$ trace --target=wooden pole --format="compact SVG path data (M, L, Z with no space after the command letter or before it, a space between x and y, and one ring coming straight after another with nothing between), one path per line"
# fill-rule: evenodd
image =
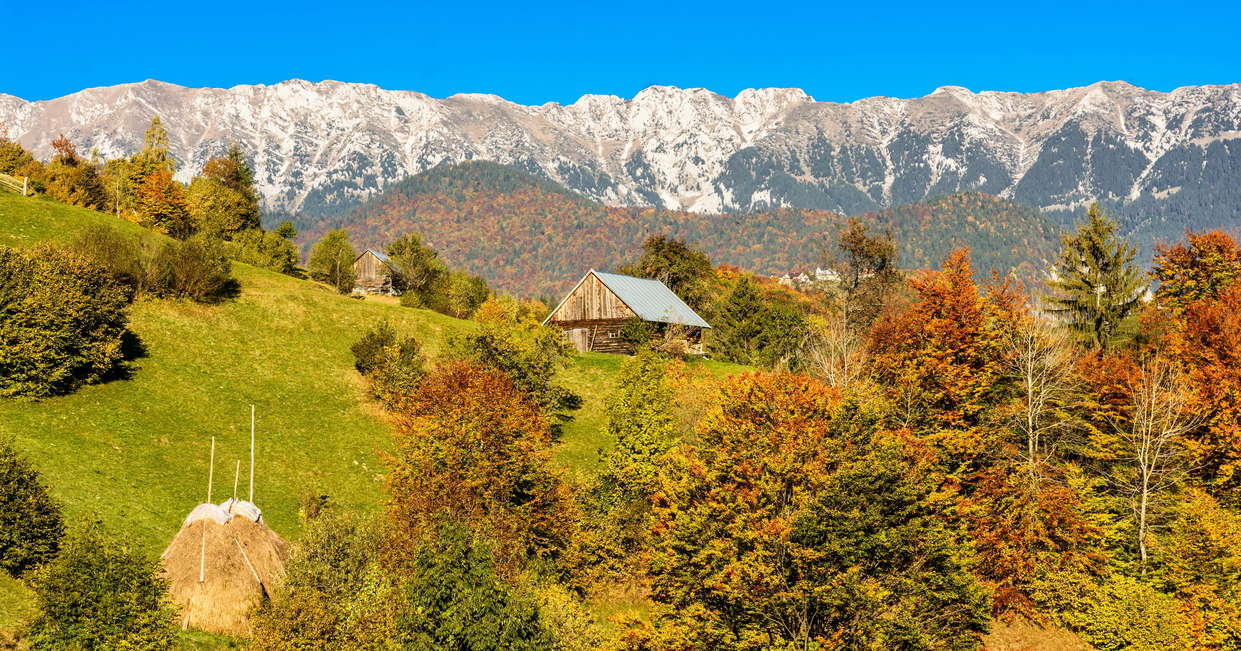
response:
M214 465L215 443L214 435L211 439L211 448L209 468L209 477L207 495L207 502L211 504L212 500L211 496L212 494L213 472Z
M250 467L249 490L249 502L254 503L254 470L255 426L255 406L251 404L251 423L250 446Z
M28 177L24 176L23 178L22 195L23 197L27 196Z
M240 460L236 460L235 475L232 497L235 501L237 495L237 491L239 476Z

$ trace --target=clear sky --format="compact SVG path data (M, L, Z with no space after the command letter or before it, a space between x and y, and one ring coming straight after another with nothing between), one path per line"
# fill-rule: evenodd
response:
M1100 80L1122 80L1162 91L1185 85L1241 82L1241 2L1162 1L1036 3L1020 0L968 3L855 0L848 2L608 2L539 3L442 0L432 3L380 3L367 0L280 2L77 2L73 0L3 0L5 60L0 67L0 92L32 100L53 98L85 88L152 78L188 86L229 86L294 78L374 83L385 88L421 91L438 98L461 92L490 92L520 103L571 102L586 92L630 97L650 84L702 87L730 96L748 87L800 87L819 100L848 101L870 96L920 97L945 84L976 90L1032 91L1083 85Z

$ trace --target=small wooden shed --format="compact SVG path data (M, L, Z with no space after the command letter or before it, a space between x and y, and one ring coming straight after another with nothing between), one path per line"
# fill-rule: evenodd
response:
M368 248L357 257L353 264L356 277L354 292L363 293L379 293L392 294L391 278L389 270L390 261L387 255L379 251Z
M591 269L542 323L562 329L579 352L593 351L610 353L631 354L633 349L620 335L626 322L636 319L655 324L667 333L671 327L682 338L688 351L701 353L701 331L712 327L660 281L597 271Z

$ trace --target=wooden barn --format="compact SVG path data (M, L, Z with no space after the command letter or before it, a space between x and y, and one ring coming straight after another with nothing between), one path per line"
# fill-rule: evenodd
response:
M390 263L388 256L380 251L368 248L355 259L353 266L356 276L354 291L360 293L381 293L392 294L391 279L388 267Z
M626 322L637 319L659 326L659 330L683 340L687 352L701 353L702 330L712 327L660 281L595 271L591 269L550 314L543 323L562 329L579 352L593 351L610 353L631 354L633 349L622 337L621 332Z

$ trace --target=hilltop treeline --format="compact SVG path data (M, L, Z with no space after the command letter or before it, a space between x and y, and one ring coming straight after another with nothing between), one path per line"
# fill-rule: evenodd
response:
M495 163L473 162L435 168L400 182L349 215L331 223L347 228L355 241L374 246L406 232L418 232L447 259L503 290L532 297L567 290L588 268L615 269L632 255L634 244L658 233L683 240L711 255L718 262L770 275L819 265L836 229L846 221L839 215L819 210L782 209L758 213L703 214L659 209L607 207L574 194L546 180ZM905 207L858 217L877 229L890 229L901 244L901 263L908 268L934 267L953 247L971 246L982 270L1031 272L1049 259L1054 249L1056 229L1036 211L979 193L964 193ZM317 235L325 231L322 225L310 229Z
M197 238L219 242L231 258L285 273L296 273L298 258L292 239L297 235L290 221L271 232L261 228L259 198L251 167L238 147L233 146L222 156L210 159L188 185L176 181L177 163L169 152L169 133L157 115L144 134L144 146L130 157L103 160L94 152L84 157L63 134L51 143L53 155L47 162L37 160L18 143L0 135L0 173L28 177L33 191L68 204L98 210L182 240Z

